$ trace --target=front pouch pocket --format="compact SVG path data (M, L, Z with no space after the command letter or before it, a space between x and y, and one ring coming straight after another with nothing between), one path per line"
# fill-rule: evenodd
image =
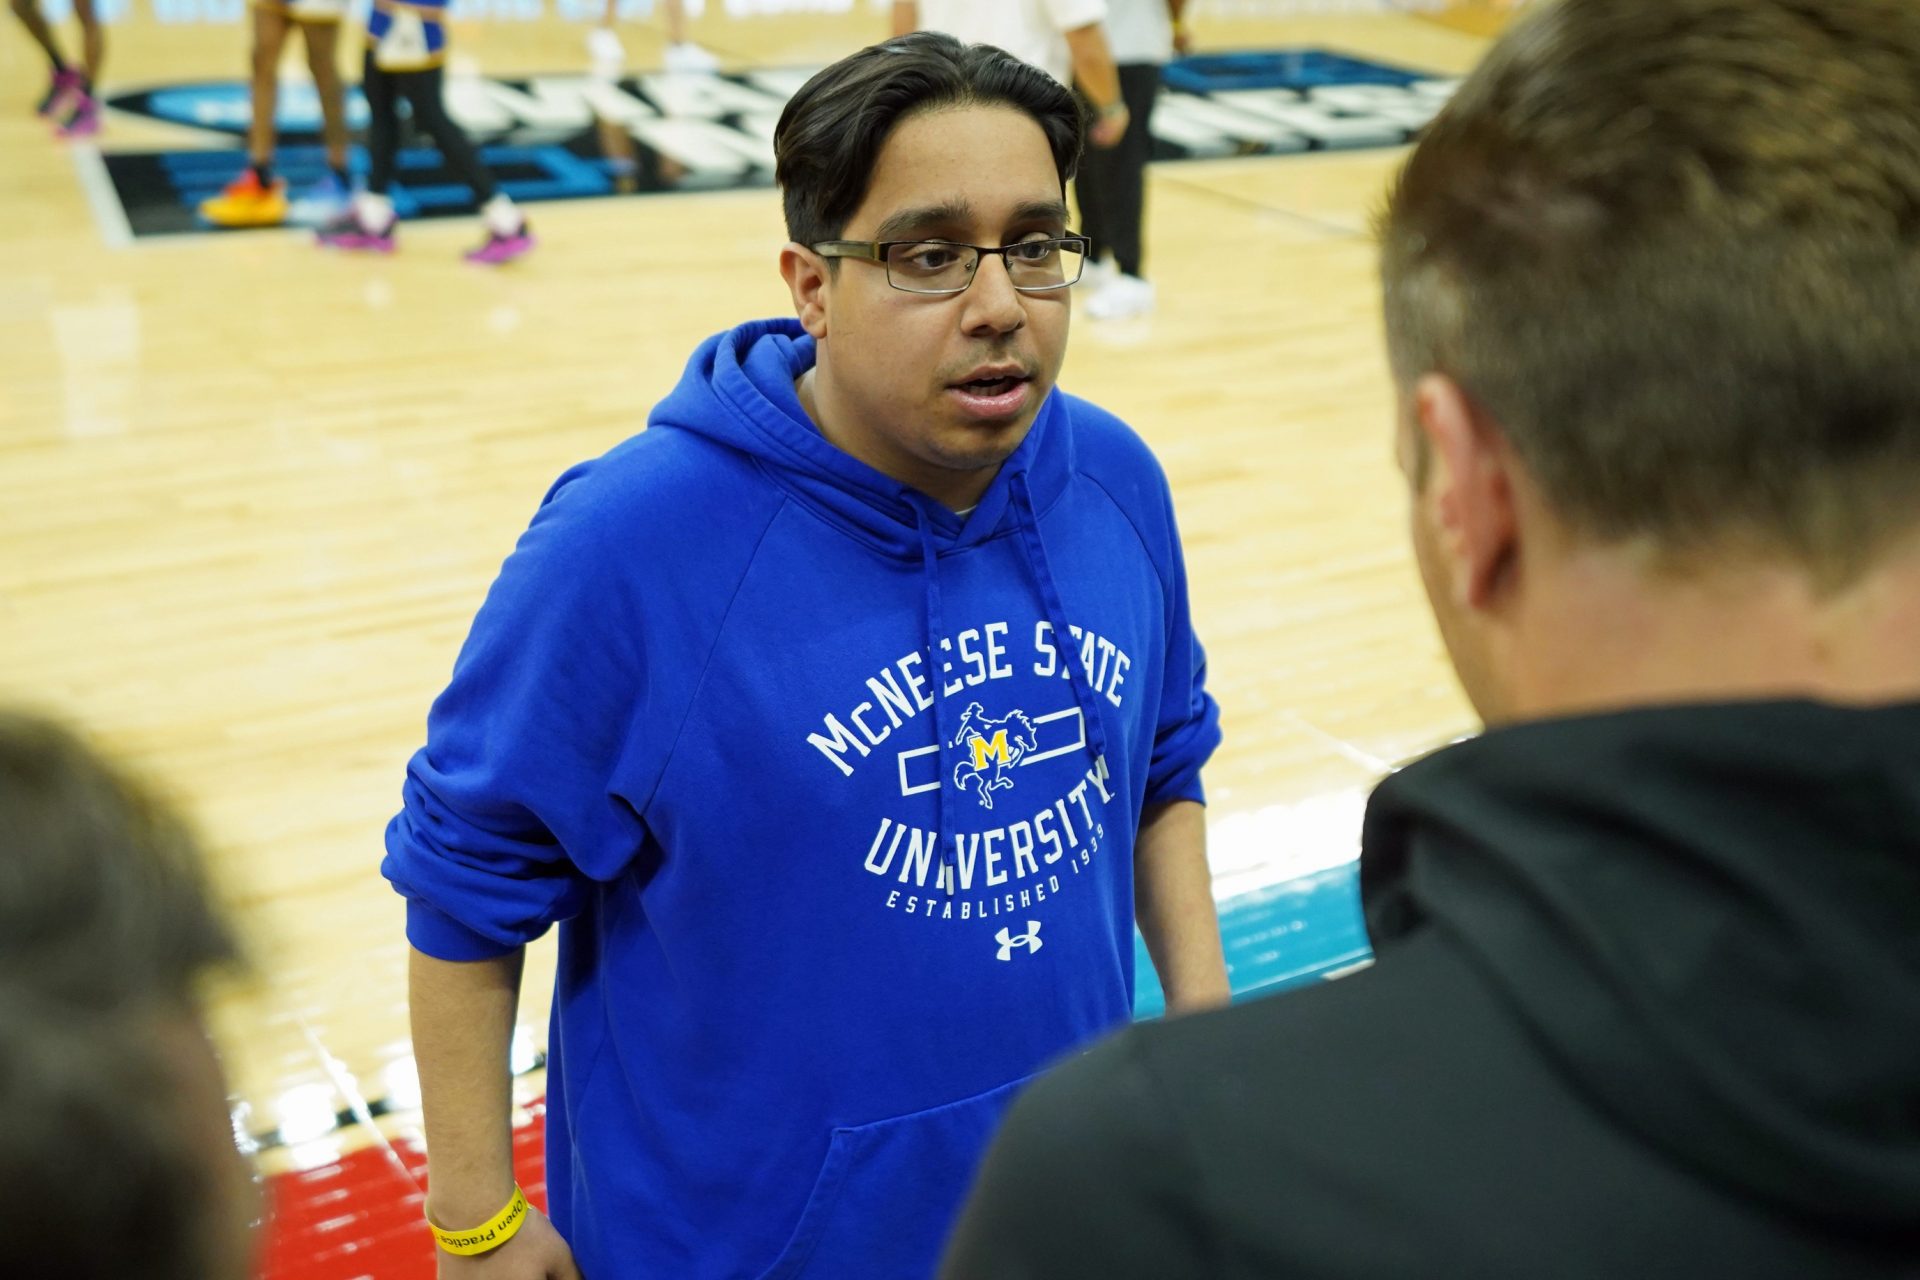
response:
M793 1235L777 1261L759 1280L929 1280L979 1163L1006 1108L1031 1075L978 1095L928 1110L858 1126L835 1128L826 1158Z

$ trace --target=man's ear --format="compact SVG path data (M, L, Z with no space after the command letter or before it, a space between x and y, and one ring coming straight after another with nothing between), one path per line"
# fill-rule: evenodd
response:
M1431 520L1457 605L1482 610L1497 598L1520 551L1513 470L1516 460L1496 425L1461 386L1445 375L1430 372L1419 379L1413 393L1414 426L1426 444L1427 474L1419 501L1431 504Z
M789 242L781 251L779 261L780 271L791 292L796 314L804 329L818 341L827 337L828 295L830 276L826 261L811 250L795 242Z

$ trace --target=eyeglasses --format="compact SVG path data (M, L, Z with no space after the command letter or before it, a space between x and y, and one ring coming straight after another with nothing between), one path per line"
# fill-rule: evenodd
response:
M880 242L824 241L809 247L828 258L851 258L882 263L891 287L915 294L950 295L962 293L971 286L984 255L1000 255L1014 289L1026 293L1049 292L1078 282L1091 243L1087 236L1067 235L1062 237L1021 241L998 248L933 240Z

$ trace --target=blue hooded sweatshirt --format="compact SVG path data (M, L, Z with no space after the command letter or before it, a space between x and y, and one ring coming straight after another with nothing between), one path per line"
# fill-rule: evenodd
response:
M1188 611L1182 556L1166 480L1142 441L1110 414L1056 390L976 508L964 518L830 446L801 409L793 383L814 361L814 344L792 320L749 324L704 342L645 432L559 479L490 590L410 767L382 871L408 900L408 938L423 953L457 962L503 955L562 923L549 1055L549 1209L589 1280L921 1280L929 1274L994 1125L1016 1089L1050 1061L1129 1019L1133 982L1133 842L1143 806L1202 797L1199 771L1220 737Z

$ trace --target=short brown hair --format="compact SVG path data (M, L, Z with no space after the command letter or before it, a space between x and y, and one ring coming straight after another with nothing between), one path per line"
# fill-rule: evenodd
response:
M1402 385L1430 370L1450 375L1495 420L1561 515L1585 534L1608 540L1647 538L1670 553L1740 544L1793 557L1831 587L1846 583L1920 520L1920 8L1910 0L1560 0L1510 29L1437 118L1404 167L1379 223L1389 352Z

